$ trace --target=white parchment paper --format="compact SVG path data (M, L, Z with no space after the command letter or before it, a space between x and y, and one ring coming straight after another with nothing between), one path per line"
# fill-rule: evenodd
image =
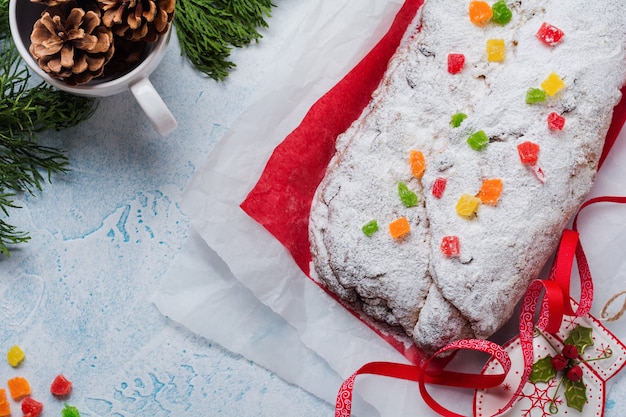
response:
M187 244L172 266L154 300L161 312L198 333L270 369L283 378L333 404L340 383L363 364L373 361L407 362L405 358L324 293L302 273L283 246L238 207L255 184L273 150L299 123L311 105L355 65L387 30L402 1L346 0L327 2L301 0L288 24L269 28L284 31L283 44L268 46L268 53L275 53L276 58L251 105L213 150L207 161L198 169L183 195L182 208L190 216L193 230ZM602 304L613 294L626 288L625 233L626 206L604 205L588 209L580 218L580 228L598 290L594 310L597 315ZM366 402L356 396L354 412L358 415L436 415L422 402L414 383L364 375L357 380L357 391ZM618 160L626 152L623 132L598 179L593 195L626 195L626 168ZM466 415L471 414L471 393L432 389L442 395L449 407ZM608 326L620 337L626 337L626 323L619 321Z

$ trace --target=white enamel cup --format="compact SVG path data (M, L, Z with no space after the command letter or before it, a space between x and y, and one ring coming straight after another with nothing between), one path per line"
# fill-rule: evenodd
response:
M155 129L160 135L165 136L176 128L177 122L165 103L148 78L164 57L168 44L171 31L171 24L169 31L148 47L141 62L129 71L106 79L95 79L85 84L77 86L69 86L61 80L53 78L41 69L29 52L30 43L30 36L35 22L46 7L28 0L9 0L9 16L11 33L16 47L22 58L29 68L48 83L59 89L76 95L94 97L102 97L114 95L129 90L152 123Z

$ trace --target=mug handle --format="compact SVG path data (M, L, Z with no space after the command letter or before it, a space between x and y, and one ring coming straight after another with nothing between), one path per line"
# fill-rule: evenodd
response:
M165 103L159 95L152 84L147 77L142 77L137 81L130 85L129 88L134 97L150 120L158 133L162 136L166 136L176 128L177 122Z

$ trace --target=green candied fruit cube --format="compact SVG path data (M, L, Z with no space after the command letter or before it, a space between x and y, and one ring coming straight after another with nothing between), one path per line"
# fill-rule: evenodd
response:
M479 130L468 137L467 142L471 148L478 151L483 150L487 146L489 142L489 138L483 130Z
M539 88L531 88L527 91L526 95L526 99L525 100L527 104L533 104L540 103L545 101L547 97L547 95L545 91Z
M491 20L495 23L502 25L506 25L511 20L512 16L512 12L506 4L504 0L500 0L492 5L492 10L493 14Z
M418 204L418 195L411 191L405 183L399 181L398 186L398 193L401 200L405 207L412 207Z
M80 417L80 413L78 409L76 407L66 404L65 403L65 407L61 410L61 413L62 417Z
M376 232L377 232L379 228L376 220L374 219L365 224L362 228L363 233L367 236L370 237Z
M464 113L457 113L451 116L451 126L454 128L458 128L461 124L468 116Z

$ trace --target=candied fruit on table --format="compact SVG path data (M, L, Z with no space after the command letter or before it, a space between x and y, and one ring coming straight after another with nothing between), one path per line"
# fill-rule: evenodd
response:
M491 7L487 2L483 1L470 1L468 9L469 18L471 22L477 25L483 25L489 22L493 15L493 11Z
M23 417L38 417L41 413L43 409L43 404L40 402L35 400L31 397L26 397L22 402L21 406Z
M77 407L66 404L64 408L61 411L61 413L62 417L80 417L80 413Z
M7 381L7 384L12 398L17 401L31 394L31 390L30 385L26 379L22 377L14 377Z
M391 235L394 239L400 239L409 234L410 232L410 225L406 217L400 217L389 224L389 231Z
M69 395L71 391L72 387L72 383L68 380L61 374L60 374L55 377L52 383L50 388L50 392L54 395L59 397L63 397Z
M6 390L2 388L0 388L0 417L6 417L10 416L11 412L10 405L6 394Z
M561 41L565 33L558 28L548 23L544 22L540 27L537 33L536 32L536 37L543 43L548 46L554 46L561 42Z
M450 53L448 56L448 72L451 74L458 74L463 70L465 61L465 57L463 54L455 53Z
M25 357L25 355L23 351L18 345L15 345L11 347L7 353L7 360L9 364L13 367L17 367L21 364Z

